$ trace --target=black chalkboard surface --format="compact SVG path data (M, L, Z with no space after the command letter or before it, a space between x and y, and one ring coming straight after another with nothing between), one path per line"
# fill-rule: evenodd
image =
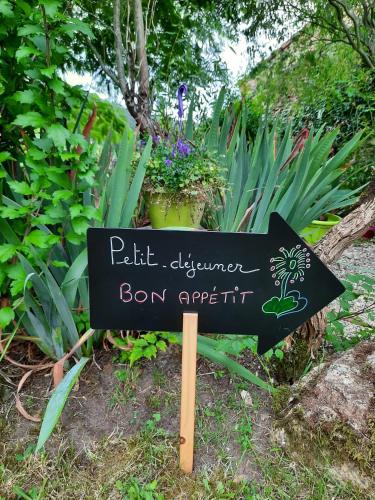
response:
M182 312L196 311L199 316L199 333L251 334L260 336L258 351L261 355L344 291L344 287L299 237L276 212L270 216L269 234L228 233L196 231L92 228L88 230L88 253L91 327L99 329L123 329L182 331Z

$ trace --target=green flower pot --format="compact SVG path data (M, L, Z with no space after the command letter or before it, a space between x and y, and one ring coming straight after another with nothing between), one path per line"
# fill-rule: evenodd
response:
M178 227L191 228L195 229L199 227L203 215L205 204L204 202L200 202L187 198L184 200L176 202L171 200L171 198L168 194L160 193L149 193L147 197L147 202L148 212L152 228L159 229L169 227Z
M340 222L341 217L330 213L325 215L326 219L325 221L317 220L313 221L307 226L302 230L300 234L308 244L313 245L317 243L333 226Z

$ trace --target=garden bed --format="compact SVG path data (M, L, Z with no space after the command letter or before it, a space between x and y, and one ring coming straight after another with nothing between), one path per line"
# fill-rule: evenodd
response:
M19 415L14 406L15 383L20 377L19 370L4 364L1 368L1 400L0 421L2 440L0 447L0 498L13 498L15 487L43 492L41 498L124 498L132 488L144 494L149 490L157 498L155 491L167 498L245 498L257 494L262 498L309 498L318 489L322 494L316 498L366 498L366 493L339 482L316 466L306 467L295 458L289 459L272 441L274 415L271 396L266 392L236 377L232 377L215 365L200 357L198 361L195 466L193 476L183 476L178 469L179 402L180 395L181 349L175 345L151 361L144 361L132 368L116 361L116 351L97 351L68 400L60 424L46 445L46 453L36 458L30 454L30 445L35 444L40 424L28 421ZM39 372L24 389L21 399L25 407L32 415L40 413L48 401L51 381L49 377ZM371 243L361 243L347 251L334 269L343 275L349 272L369 272L365 265L374 260L375 246ZM255 358L247 353L240 361L253 372L266 379L266 375ZM23 344L18 346L17 359L26 359L27 353Z

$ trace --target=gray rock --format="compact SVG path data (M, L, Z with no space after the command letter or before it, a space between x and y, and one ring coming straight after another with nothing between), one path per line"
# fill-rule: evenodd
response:
M275 425L274 440L293 456L296 454L309 462L323 462L338 479L352 482L363 488L375 491L374 469L375 465L375 340L364 342L345 352L333 356L330 360L316 367L298 383L291 387L281 407ZM347 475L344 471L351 471Z

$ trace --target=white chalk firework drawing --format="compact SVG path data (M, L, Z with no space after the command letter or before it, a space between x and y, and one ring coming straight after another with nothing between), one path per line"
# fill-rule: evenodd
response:
M301 249L301 245L297 245L288 250L283 247L279 249L281 255L270 258L272 277L274 280L275 286L280 287L280 294L271 298L262 305L262 311L266 314L274 314L279 318L286 315L299 312L306 308L309 300L302 296L299 290L294 289L287 291L291 284L294 288L298 282L303 282L306 270L310 268L310 254L306 247Z

